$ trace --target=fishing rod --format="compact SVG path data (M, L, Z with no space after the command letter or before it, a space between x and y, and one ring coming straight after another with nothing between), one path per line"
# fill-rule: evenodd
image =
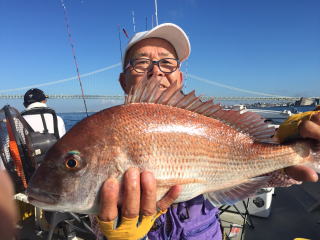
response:
M147 32L148 28L148 26L147 28L148 24L148 18L146 16L145 29Z
M151 26L152 29L154 27L154 23L153 14L151 20L152 21Z
M135 19L134 11L132 11L132 16L133 30L134 34L136 32Z
M155 0L155 16L156 22L156 26L158 26L158 13L157 0Z
M119 41L120 55L120 59L121 57L120 61L122 62L123 61L122 50L121 38L120 33L120 26L118 23L118 37Z
M69 24L67 11L66 7L64 3L64 0L61 0L61 4L64 11L64 17L67 30L69 42L71 47L74 61L76 69L77 75L78 80L80 85L82 96L87 117L89 116L88 113L87 106L84 94L84 92L81 79L77 60L75 52L75 48L73 43L70 29L70 25Z

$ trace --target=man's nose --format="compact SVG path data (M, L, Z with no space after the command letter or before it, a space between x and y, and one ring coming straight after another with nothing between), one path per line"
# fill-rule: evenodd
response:
M153 68L148 71L148 77L150 77L154 75L159 76L164 76L164 73L160 71L160 69L158 65L157 64L153 64L152 67Z

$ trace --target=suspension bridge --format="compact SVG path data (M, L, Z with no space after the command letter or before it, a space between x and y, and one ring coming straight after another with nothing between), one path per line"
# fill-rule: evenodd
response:
M23 96L26 91L31 88L40 88L48 94L50 99L82 99L82 95L79 93L78 76L75 76L59 80L49 81L36 84L7 89L0 89L0 100L23 99ZM123 100L124 96L122 95L112 95L102 91L108 91L108 86L113 85L118 85L117 81L109 82L105 79L112 79L117 78L119 70L114 71L114 75L110 74L110 70L121 67L121 63L118 63L86 73L82 74L79 76L83 81L85 92L84 99L117 100ZM184 74L190 84L191 83L190 79L210 85L220 88L226 89L243 94L252 95L257 95L255 96L207 96L201 97L205 100L212 98L216 101L235 101L268 102L293 102L298 101L300 97L281 96L262 92L259 92L232 86L191 74ZM309 99L315 101L319 99L320 97L310 97ZM74 91L74 94L70 93ZM57 92L59 93L52 93Z
M204 99L208 99L212 98L217 101L260 101L264 102L265 101L273 101L290 102L297 101L301 99L298 97L234 97L216 96L214 97L206 96L202 98ZM84 95L85 100L86 99L94 99L115 100L123 100L125 96L115 95L116 96L108 95ZM82 95L78 95L76 94L74 95L50 94L48 95L49 99L82 99ZM23 95L16 95L12 94L14 95L0 95L0 99L23 99ZM314 96L313 100L317 99Z

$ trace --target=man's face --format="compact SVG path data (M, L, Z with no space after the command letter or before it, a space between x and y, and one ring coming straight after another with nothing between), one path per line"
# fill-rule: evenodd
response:
M164 58L177 58L175 50L171 44L165 40L158 38L148 38L150 39L145 39L135 44L129 51L126 57L125 65L127 65L130 59L147 58L154 61L157 61ZM183 82L182 72L178 69L170 74L161 72L158 66L154 65L152 70L148 72L146 77L149 79L154 76L160 83L160 86L163 90L169 87L173 83L177 80L177 86L180 87ZM145 75L144 73L137 73L131 66L124 71L124 72L120 74L119 80L124 91L128 93L131 87L135 86L138 82L142 80Z

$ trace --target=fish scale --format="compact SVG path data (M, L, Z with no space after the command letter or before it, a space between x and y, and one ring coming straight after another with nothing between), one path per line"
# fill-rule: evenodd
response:
M125 125L120 122L120 126L126 125L126 128L118 128L118 134L123 135L121 145L125 145L127 149L132 146L132 154L128 157L133 160L131 166L136 166L140 167L141 155L144 155L144 168L153 172L158 179L165 179L176 178L181 180L185 179L189 180L196 179L203 182L202 184L211 186L210 189L214 188L210 185L219 185L225 181L237 178L248 178L272 171L279 168L270 160L274 159L277 162L276 150L283 155L289 155L291 148L275 146L269 147L255 143L248 146L249 136L242 133L238 133L230 127L224 125L219 121L201 115L196 116L192 113L179 109L162 105L148 104L134 104L122 106L117 114L121 115L130 112L131 121L125 118ZM210 166L209 171L203 172L203 168L198 162L208 162ZM233 135L242 135L241 139L248 138L243 142L234 142ZM281 162L280 169L292 163L293 157L288 163ZM147 146L142 144L138 147L139 143L149 143L153 142ZM216 175L216 180L212 181L212 175ZM169 166L175 171L167 171ZM169 124L171 129L168 131L166 128ZM193 126L191 127L181 128L181 126ZM240 175L238 169L243 169ZM144 119L148 119L148 124L144 121ZM248 159L255 159L249 163ZM187 171L188 175L182 174ZM140 153L137 149L144 151ZM234 163L235 167L230 169ZM254 145L254 149L249 149ZM186 195L183 191L181 195ZM250 150L245 152L244 149ZM166 116L163 118L158 116ZM135 136L135 138L128 137ZM162 164L155 164L158 162Z

